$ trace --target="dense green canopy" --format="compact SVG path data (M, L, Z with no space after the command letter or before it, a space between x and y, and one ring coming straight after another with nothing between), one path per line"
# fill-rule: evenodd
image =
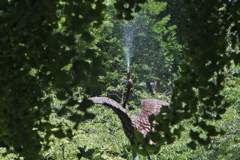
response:
M185 119L194 118L193 125L201 130L197 131L191 130L189 134L192 139L188 146L194 149L199 144L205 145L210 143L210 137L225 133L206 123L210 120L220 120L221 116L231 104L225 101L223 92L227 73L232 64L239 66L240 61L239 47L240 25L240 4L239 0L219 1L209 1L187 0L176 2L169 0L164 3L152 0L147 3L145 0L118 0L114 1L104 0L69 1L65 0L28 0L22 1L0 0L0 68L1 72L0 81L0 144L10 147L10 151L16 152L28 159L36 159L41 157L41 150L49 148L49 137L53 135L58 138L73 137L72 131L77 128L79 123L95 117L86 110L93 104L82 103L78 106L78 99L90 95L111 94L123 90L118 84L124 85L123 74L125 68L124 55L124 43L118 38L122 36L120 32L125 23L116 19L134 20L131 24L142 22L139 30L134 33L133 46L136 50L132 52L132 59L133 75L136 81L136 86L131 100L139 99L138 95L141 90L148 90L141 94L146 97L153 96L160 98L166 90L171 96L171 108L163 108L161 112L167 112L166 116L152 116L151 121L156 120L158 124L155 131L165 132L161 135L157 132L149 133L149 138L160 137L156 139L156 147L148 146L146 140L146 148L137 150L144 155L147 150L159 151L162 144L174 142L176 137L180 137L183 126L173 127ZM52 124L49 120L53 113L67 118L76 123L75 128L70 128L65 132L60 125ZM61 101L61 106L54 106L53 101ZM182 12L172 10L170 6L180 8ZM148 84L155 83L157 87L153 90ZM205 139L199 136L201 131L206 133ZM142 40L151 43L141 44ZM234 76L239 76L239 69ZM147 87L142 87L143 82Z

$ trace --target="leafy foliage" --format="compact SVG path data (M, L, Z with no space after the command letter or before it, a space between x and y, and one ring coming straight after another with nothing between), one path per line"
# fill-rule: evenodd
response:
M74 138L70 139L67 137L60 139L50 136L51 141L50 144L51 148L47 151L42 152L45 159L77 159L78 157L82 157L82 159L117 159L122 160L127 159L131 159L131 153L129 143L122 130L121 124L117 116L109 109L96 105L88 111L90 111L97 115L93 120L88 120L81 124L77 130L73 131ZM186 128L182 133L181 138L172 144L162 146L160 152L155 155L151 155L152 160L163 159L184 159L189 158L196 159L200 157L203 159L236 159L240 156L238 152L240 147L239 130L239 107L238 103L234 103L235 105L229 108L223 116L223 119L217 122L213 121L213 124L220 128L224 129L227 133L223 136L217 136L212 139L211 145L207 146L197 146L196 150L192 150L186 146L186 142L190 142L190 138L188 135L188 131L192 129L191 121L187 120L180 124ZM51 122L55 124L59 124L66 127L63 127L64 132L71 126L75 124L64 117L60 118L54 114L51 118ZM228 99L230 100L233 93L239 95L239 87L233 87L231 88L227 87L225 91L229 94ZM3 158L1 154L0 155L0 159L4 159L9 160L18 157L12 153ZM0 148L0 153L6 152L4 148ZM136 113L140 111L140 107L133 112ZM232 81L231 83L235 83L238 81ZM145 159L141 155L140 159ZM58 103L54 104L58 106Z
M40 1L11 1L3 0L0 4L0 15L1 19L0 32L0 40L2 45L0 46L1 58L0 62L1 72L1 77L0 81L1 87L0 99L1 103L0 142L12 147L17 152L28 159L38 159L42 156L38 154L43 146L42 144L43 138L39 135L38 131L43 131L47 133L44 138L44 140L48 141L46 145L49 145L49 136L53 134L57 137L61 138L65 137L61 129L54 131L55 125L47 125L41 121L48 121L50 114L54 111L51 105L52 100L51 93L56 94L59 99L65 101L57 112L59 116L68 114L72 112L68 106L73 106L77 104L77 100L74 97L74 91L77 86L83 87L85 94L90 93L91 88L97 83L91 73L99 67L101 60L96 50L90 46L94 38L91 34L92 29L101 26L104 17L102 12L106 7L103 0L78 2L80 1L50 1L46 0ZM72 120L79 122L87 118L92 118L91 114L87 113L85 106L79 106L84 115L77 114ZM119 6L124 4L118 3Z
M74 1L50 1L46 0L38 1L27 0L22 2L18 1L2 0L0 4L0 66L1 70L0 85L1 89L0 94L0 145L8 150L0 149L5 156L9 151L17 154L7 154L6 159L72 159L76 158L105 159L115 159L118 154L120 159L129 159L130 148L125 140L116 116L110 116L112 111L90 108L92 104L85 101L79 106L78 102L79 98L83 99L83 96L104 94L118 96L121 102L125 82L124 78L125 64L123 60L124 44L118 39L121 37L120 30L125 23L115 20L114 15L121 19L129 20L135 17L135 23L142 22L143 26L133 26L140 31L135 32L133 45L136 50L132 51L132 55L135 86L130 104L137 109L138 100L144 97L167 97L162 93L173 88L172 103L171 109L165 108L161 109L168 115L151 117L159 123L155 129L161 132L150 132L145 140L141 135L137 135L146 145L150 136L156 144L155 146L148 145L137 150L145 155L149 152L157 153L161 149L160 155L155 157L174 158L199 157L199 152L206 151L205 157L234 158L239 148L239 130L235 128L239 118L239 102L238 98L239 92L239 73L239 1L215 1L217 2L186 0L177 3L184 6L181 13L186 19L184 27L175 24L171 17L165 3L150 0L147 4L145 0L127 0L114 2L101 0ZM225 123L231 124L222 140L217 138L213 140L213 145L207 148L199 146L199 144L207 145L211 141L210 137L222 135ZM222 119L221 115L226 112L226 116L219 127L215 120ZM149 89L149 83L157 84L154 92ZM179 31L179 27L186 33L182 41ZM187 142L189 147L198 151L191 151L182 145ZM182 61L182 47L184 47L184 61ZM235 104L227 110L230 104L226 99ZM131 13L140 11L142 8L142 12L138 15ZM180 72L178 74L178 66L181 61ZM229 118L236 114L235 120ZM178 78L173 85L172 79ZM146 46L141 41L149 42ZM172 154L173 148L177 153ZM109 118L113 123L108 123ZM176 40L180 40L181 46ZM178 142L173 143L177 138ZM161 87L163 83L165 87Z
M98 42L97 45L107 56L103 61L104 68L107 69L100 76L101 81L107 86L107 95L121 102L123 88L119 86L124 86L125 82L125 77L123 74L125 71L124 63L128 63L121 60L124 59L123 55L129 53L131 68L133 72L132 76L134 83L133 93L131 97L132 100L139 100L139 98L148 97L158 97L164 92L170 95L172 85L171 81L177 74L179 62L183 60L183 57L181 51L181 47L176 40L175 33L176 26L172 26L166 27L169 20L169 16L161 19L155 17L165 10L166 3L151 1L142 6L142 10L137 14L133 14L134 20L127 22L116 21L113 17L109 17L107 23L103 24L104 29L99 31L103 40ZM138 96L140 94L143 96Z
M235 44L235 40L239 42L239 30L234 27L234 36L233 40L228 40L229 35L233 37L233 33L231 33L232 27L239 23L239 13L237 9L239 5L239 1L229 1L224 3L220 1L214 4L208 1L201 2L197 1L184 1L186 8L185 15L188 17L184 23L188 29L186 33L187 46L184 50L186 62L181 65L180 75L176 81L173 89L172 102L172 107L166 111L167 115L161 118L157 117L154 119L163 126L155 130L164 132L163 141L171 144L175 139L174 137L179 135L181 131L180 127L173 130L171 127L185 119L195 118L192 124L200 129L199 131L190 131L190 136L192 140L188 145L191 149L196 149L197 144L207 145L211 142L210 137L224 134L224 131L216 129L215 125L208 124L208 121L222 119L221 114L225 113L226 109L231 104L223 100L225 96L220 93L224 88L224 81L225 75L224 68L231 65L231 60L234 60L235 65L239 65L239 47L234 45L229 46L234 50L228 53L228 42ZM205 133L205 137L201 137L201 132Z

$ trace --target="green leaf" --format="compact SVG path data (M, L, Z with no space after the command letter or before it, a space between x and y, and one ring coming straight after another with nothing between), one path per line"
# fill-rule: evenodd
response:
M79 122L83 120L83 116L81 114L75 113L70 116L69 117L70 120L74 122Z
M152 154L158 154L161 148L161 145L152 145L148 144L147 146L147 150L148 148L152 150L150 151L154 153ZM148 147L151 146L151 148Z
M137 3L145 3L147 1L145 0L138 0Z
M125 16L125 20L132 20L134 17L132 15L128 14Z
M147 148L142 148L138 150L138 153L144 156L147 156L148 154L147 150L145 149Z
M16 29L20 29L24 27L26 25L27 21L26 22L26 17L22 17L18 22L17 27L16 25Z
M57 113L58 116L61 116L66 115L69 110L65 107L67 106L63 106Z
M218 110L217 108L217 113L220 114L224 114L226 111L226 109L224 108L219 108Z
M222 130L220 130L220 135L222 136L226 134L226 131Z
M148 117L150 123L152 124L152 123L155 119L155 115L153 114Z
M205 140L201 138L198 139L198 143L202 145L206 145L210 144L211 140L208 136L206 140Z
M60 129L56 131L52 131L54 136L58 138L65 138L66 136L62 129Z
M84 117L86 119L93 119L95 116L93 113L85 112Z
M92 49L87 49L86 52L85 56L86 54L86 58L89 58L91 59L96 56L95 55L96 50Z
M176 137L169 136L169 138L167 135L167 144L171 144L175 141ZM165 137L166 137L166 136L165 135Z
M49 9L53 11L56 9L56 5L54 0L43 0L44 5Z
M170 112L170 108L167 106L162 106L161 111L161 113L169 113Z
M55 77L56 82L61 85L66 85L71 79L71 77L64 71L61 71L57 72L57 73Z
M154 142L156 142L160 141L161 136L159 132L151 132L151 131L147 133L147 136L150 137L148 138Z
M53 128L54 127L51 123L47 122L43 122L42 124L41 122L41 126L46 129L48 130Z
M134 133L137 140L138 141L140 142L143 141L144 138L142 133L138 131L134 131L136 132Z
M79 102L77 100L69 99L67 103L66 102L66 106L73 106L78 104Z
M36 12L32 13L30 19L32 23L33 21L33 23L38 21L42 15L42 13L40 12Z
M219 131L218 133L215 128L213 129L208 131L207 135L210 136L215 136L219 135Z
M191 129L189 134L192 140L198 140L199 139L199 135L201 135L197 132L195 132L192 130Z
M74 137L73 132L72 134L72 129L68 129L67 132L67 137L71 139Z
M188 143L187 146L192 149L195 150L196 150L196 146L197 146L195 142L193 141L192 141Z
M139 12L142 8L142 6L141 8L138 4L135 9L135 12Z
M120 11L124 11L124 7L123 4L122 4L119 2L115 3L114 2L114 6L118 11L122 12ZM119 14L121 14L120 12ZM118 15L117 14L117 16L118 16Z
M78 110L82 111L86 111L86 109L94 105L94 103L92 101L85 98L84 100L80 101L80 106L79 104Z
M185 130L184 126L183 128L182 125L180 125L179 128L175 129L174 130L173 134L178 136L179 139L181 136L181 132Z
M120 13L119 13L115 16L119 19L123 19L123 15Z
M87 42L91 42L95 39L94 38L91 34L87 32L83 32L82 35L82 39L86 41Z
M66 93L63 91L59 91L58 93L57 91L56 97L60 100L66 100L67 98Z

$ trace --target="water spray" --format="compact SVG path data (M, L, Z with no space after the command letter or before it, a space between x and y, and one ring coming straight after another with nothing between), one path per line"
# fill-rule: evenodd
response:
M124 50L126 62L127 68L126 67L127 75L126 90L126 94L123 94L126 96L123 96L123 107L126 108L126 106L128 99L129 98L131 89L133 85L133 81L131 77L130 64L131 58L131 54L132 50L133 40L135 28L132 23L133 22L127 21L124 26L123 30L124 44Z

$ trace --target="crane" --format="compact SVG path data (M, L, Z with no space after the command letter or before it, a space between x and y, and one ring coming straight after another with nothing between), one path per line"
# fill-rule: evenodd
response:
M169 103L156 99L146 99L141 102L141 105L142 109L139 115L138 116L129 114L125 108L117 102L114 100L107 97L94 97L87 99L89 100L96 104L102 104L102 105L110 107L117 115L121 121L124 132L126 136L129 140L132 146L133 145L135 144L134 138L135 140L135 131L139 131L141 133L145 136L151 129L150 123L148 119L150 115L155 114L153 115L158 115L162 106L169 106ZM136 155L133 155L134 159L135 160L137 160Z

